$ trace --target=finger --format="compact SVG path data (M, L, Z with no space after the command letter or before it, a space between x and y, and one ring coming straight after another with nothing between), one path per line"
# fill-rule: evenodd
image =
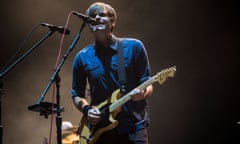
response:
M130 92L130 95L135 95L139 93L140 93L140 89L136 88L134 89Z
M89 113L100 114L101 112L97 109L91 109L90 108Z
M89 113L88 112L88 116L92 118L100 118L100 115L99 114Z
M93 118L89 117L88 119L90 123L90 124L95 125L102 119L98 118Z
M131 96L132 100L136 101L144 99L144 95L141 93L139 93Z

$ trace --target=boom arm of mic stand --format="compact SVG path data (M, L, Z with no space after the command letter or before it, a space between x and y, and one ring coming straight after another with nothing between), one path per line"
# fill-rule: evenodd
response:
M34 45L25 53L18 59L5 70L0 74L0 79L8 72L16 65L21 61L28 55L37 47L50 36L51 36L54 31L49 31L47 34Z

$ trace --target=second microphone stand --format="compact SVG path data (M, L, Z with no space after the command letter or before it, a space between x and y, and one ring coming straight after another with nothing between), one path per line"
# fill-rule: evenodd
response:
M59 85L60 81L59 72L64 63L68 56L75 46L80 37L81 33L84 28L86 24L86 22L84 21L81 26L80 30L75 36L72 42L67 51L64 55L61 61L58 65L51 77L47 86L43 92L43 93L39 98L36 104L28 107L29 110L33 111L40 112L40 115L44 115L47 119L48 114L53 114L51 113L55 111L55 107L56 109L57 115L56 119L57 133L57 144L62 144L62 128L61 130L62 124L62 120L61 113L63 110L63 109L60 105L60 84ZM57 103L55 104L53 104L47 102L43 102L45 96L50 87L55 80L56 82L57 94L56 98ZM54 106L54 109L52 109L52 105Z
M3 144L3 133L2 116L2 103L3 87L2 78L13 68L25 58L34 50L41 44L56 31L54 30L52 30L50 31L35 44L25 53L12 64L8 67L2 71L1 70L0 77L0 144Z

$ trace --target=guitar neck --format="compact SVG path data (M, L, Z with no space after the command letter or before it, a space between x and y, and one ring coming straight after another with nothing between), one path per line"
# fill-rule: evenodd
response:
M176 70L176 66L174 66L163 70L160 72L159 72L146 81L141 84L137 87L136 88L140 90L143 90L148 86L154 83L154 82L158 82L160 85L164 83L167 79L169 77L174 77ZM125 103L129 101L131 99L131 95L135 94L134 89L132 90L120 98L115 101L117 102L112 103L109 108L109 111L112 112L117 108L121 106Z
M131 99L131 96L133 92L133 90L132 90L120 98L115 102L110 105L109 110L111 112L112 112L117 108L121 106L127 102ZM148 80L141 84L137 87L136 88L140 90L143 90L148 86L155 82L156 76L155 76L153 77L152 77Z

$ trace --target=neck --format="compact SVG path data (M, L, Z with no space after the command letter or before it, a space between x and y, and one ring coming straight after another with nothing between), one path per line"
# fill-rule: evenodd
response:
M104 35L99 36L95 36L96 42L96 43L102 47L107 47L109 44L111 40L112 36L112 34L107 35L103 36Z

